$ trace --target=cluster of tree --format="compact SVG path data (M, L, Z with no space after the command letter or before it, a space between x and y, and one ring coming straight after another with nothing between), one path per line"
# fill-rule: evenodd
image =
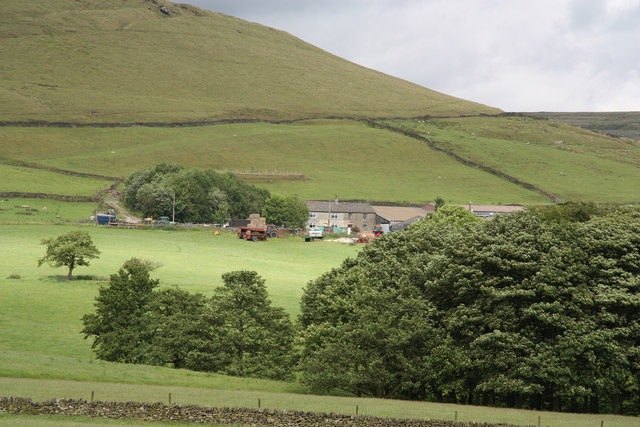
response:
M271 195L266 201L262 211L262 216L266 219L267 223L290 228L305 228L309 217L309 211L304 201L300 200L297 195L285 196Z
M252 271L234 271L222 275L224 285L216 289L215 295L211 298L172 288L156 290L160 282L150 277L153 266L150 262L134 258L126 262L118 272L112 275L108 286L100 288L95 304L96 312L82 317L84 338L93 337L93 348L98 358L107 361L155 365L223 373L231 375L275 379L292 379L295 360L293 349L294 329L288 314L281 308L272 307L262 278Z
M363 249L360 254L306 285L301 304L301 360L302 380L316 389L340 389L362 395L542 409L640 414L640 214L628 212L593 213L588 205L544 212L532 211L478 223L461 209L444 205L430 219L415 224L407 231L388 234Z
M144 168L137 171L125 180L126 187L123 193L123 199L126 206L147 216L157 217L162 216L172 216L174 211L176 220L182 222L203 222L224 223L230 218L246 218L249 214L261 212L266 200L271 196L268 191L243 182L231 173L220 174L212 170L200 170L193 168L188 168L175 164L161 164L151 168Z

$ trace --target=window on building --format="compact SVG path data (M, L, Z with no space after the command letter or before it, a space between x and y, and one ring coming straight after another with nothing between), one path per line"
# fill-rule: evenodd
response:
M352 217L352 213L349 213L348 216L349 219L353 218Z
M309 228L314 228L316 227L316 223L309 223Z
M309 214L310 218L315 218L317 217L317 213L315 212L310 212Z
M338 219L338 214L336 213L331 213L330 218L333 219Z
M367 224L362 224L362 228L363 230L367 229Z
M367 219L367 214L365 213L362 214L362 219L365 220Z

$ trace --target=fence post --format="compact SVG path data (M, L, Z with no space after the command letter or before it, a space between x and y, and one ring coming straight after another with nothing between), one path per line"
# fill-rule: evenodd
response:
M91 402L95 401L94 400L94 392L92 389L91 394Z
M261 400L262 399L258 398L258 407L260 410L261 406Z
M168 393L168 404L171 405L171 393Z
M458 419L458 411L455 411L455 416L454 420L457 421Z
M359 407L360 406L356 405L356 415L360 414L359 413Z
M537 426L540 427L541 425L541 417L539 414L538 419L538 421Z

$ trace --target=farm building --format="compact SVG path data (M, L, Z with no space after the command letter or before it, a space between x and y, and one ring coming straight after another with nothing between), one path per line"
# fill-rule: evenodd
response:
M474 205L470 203L462 206L467 210L471 212L478 217L487 219L495 217L497 215L504 214L508 214L523 210L526 208L520 205Z
M372 207L367 203L359 202L340 202L337 198L333 201L305 201L309 211L308 228L325 227L331 227L343 229L344 231L356 227L363 231L371 230L376 223L376 213Z
M401 224L414 222L415 221L424 218L429 212L421 207L410 207L388 206L373 206L373 208L376 213L376 223L382 225L384 232L394 231L395 230L394 226Z

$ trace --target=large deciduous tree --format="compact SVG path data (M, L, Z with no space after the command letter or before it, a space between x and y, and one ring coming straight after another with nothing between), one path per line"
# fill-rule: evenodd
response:
M216 289L216 293L211 299L214 321L216 346L219 350L217 357L226 361L220 371L232 375L257 377L275 379L292 379L294 330L288 314L281 308L272 306L267 294L265 282L255 271L233 271L222 275L224 285Z
M131 363L141 363L147 346L140 340L143 327L141 320L147 309L147 305L151 299L153 289L158 286L159 281L150 277L153 266L149 261L132 258L124 263L117 273L111 275L108 287L100 287L95 304L95 313L84 315L82 319L83 327L82 331L86 338L93 337L92 347L99 359L109 361Z
M42 239L40 243L46 246L46 252L43 258L38 260L38 267L44 263L48 263L53 267L65 266L69 268L67 276L68 280L72 280L72 273L75 268L79 266L88 266L90 259L98 258L100 252L94 244L88 232L84 231L71 231L60 236Z
M304 201L300 200L297 195L285 196L271 195L265 202L262 212L263 217L265 217L268 223L291 228L304 228L309 218L309 211Z
M309 283L304 291L300 319L303 342L301 365L303 380L318 389L337 388L370 395L562 410L600 411L636 413L640 411L640 280L640 214L623 212L584 215L552 216L531 212L500 217L482 224L464 220L456 213L442 221L430 220L416 224L407 231L386 235L362 250L356 258L345 261L342 266Z

